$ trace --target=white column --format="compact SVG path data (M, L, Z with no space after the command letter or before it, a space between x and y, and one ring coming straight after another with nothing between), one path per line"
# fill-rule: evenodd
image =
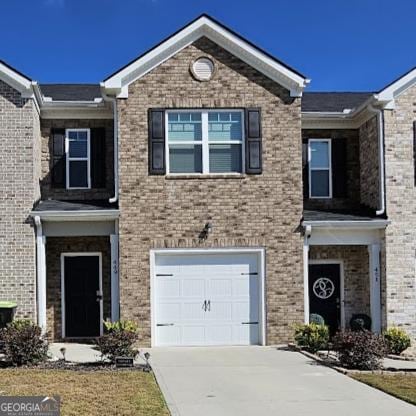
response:
M372 331L377 333L381 333L381 299L380 256L380 244L372 244L368 246L369 256L369 267L370 289L370 306L372 325Z
M309 243L310 229L309 232L305 234L304 238L303 251L303 260L304 294L304 323L309 325L309 314L310 316L309 309Z
M35 217L36 231L36 235L37 275L37 312L38 324L41 328L43 333L46 333L47 326L46 317L46 257L45 248L46 238L43 234L42 225L39 215Z
M111 256L111 318L113 322L120 320L120 311L119 278L119 238L118 234L110 234Z

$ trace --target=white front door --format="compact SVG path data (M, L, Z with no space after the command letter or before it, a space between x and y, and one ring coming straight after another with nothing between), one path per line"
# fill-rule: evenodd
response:
M154 333L156 338L154 344L159 346L224 345L247 345L259 343L260 314L259 305L259 284L260 274L257 254L250 253L242 254L234 253L230 254L157 254L155 260L154 291Z

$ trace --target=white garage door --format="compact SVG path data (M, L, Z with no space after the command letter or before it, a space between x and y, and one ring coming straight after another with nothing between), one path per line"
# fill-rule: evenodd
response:
M162 346L223 345L241 345L260 344L260 321L259 283L260 275L258 255L252 253L234 254L198 254L176 255L156 254L155 261L154 292L153 300L155 345Z

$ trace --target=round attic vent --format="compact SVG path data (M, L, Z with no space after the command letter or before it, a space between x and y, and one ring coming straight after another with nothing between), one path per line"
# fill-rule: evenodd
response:
M191 65L191 71L194 77L199 80L202 81L209 81L212 77L214 73L215 68L214 64L211 60L211 59L204 57L203 57L196 59Z

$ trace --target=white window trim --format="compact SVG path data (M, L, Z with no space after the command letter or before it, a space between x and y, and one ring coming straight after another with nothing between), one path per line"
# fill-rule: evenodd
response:
M79 189L91 189L91 151L90 128L70 128L66 129L65 136L65 144L66 166L66 189L74 190ZM87 157L79 158L73 157L69 157L69 132L87 132ZM87 187L70 187L70 178L69 174L70 170L69 165L70 167L70 161L87 161Z
M332 182L332 139L328 138L317 138L313 139L308 139L308 165L309 199L332 199L333 195ZM312 168L311 163L311 142L324 142L328 143L328 164L329 164L328 168ZM329 196L313 196L312 193L312 174L311 176L312 171L321 171L326 170L329 172Z
M241 109L231 108L223 109L173 109L165 111L165 134L166 138L165 142L166 164L166 169L167 175L174 176L187 176L194 175L199 176L203 175L216 176L222 176L226 175L230 176L243 175L245 171L245 146L244 111ZM192 113L201 113L202 133L202 141L196 141L192 142L188 141L175 141L174 144L191 144L202 145L202 173L198 172L182 173L170 172L170 165L168 121L168 115L171 113L181 113L179 112ZM241 116L242 136L241 140L233 140L223 141L217 140L209 142L208 137L208 112L240 112ZM241 172L209 172L209 144L236 144L241 145Z

